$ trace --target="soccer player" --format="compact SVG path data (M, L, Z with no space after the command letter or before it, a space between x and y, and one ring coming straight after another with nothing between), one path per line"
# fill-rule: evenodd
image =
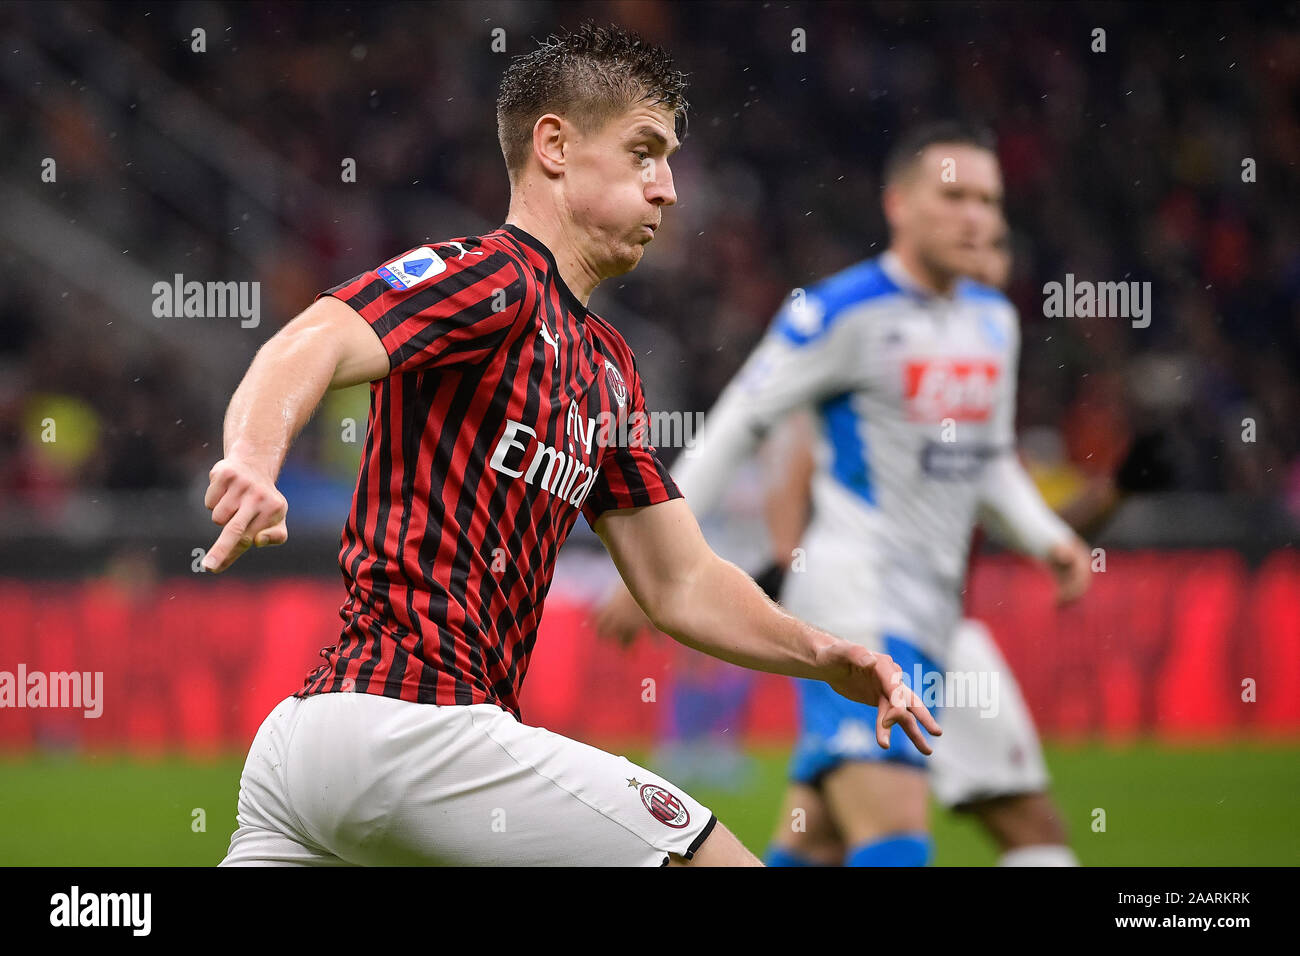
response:
M1049 777L1036 729L1015 677L996 645L986 625L975 619L962 619L954 634L946 663L950 675L996 674L997 708L985 713L974 707L956 707L945 710L944 738L930 759L930 787L939 803L952 810L975 817L999 848L999 865L1072 866L1079 863L1069 848L1060 813L1049 792ZM765 508L777 572L767 571L755 576L759 582L779 580L780 571L787 571L807 523L812 478L816 465L807 415L795 413L781 426L785 468L770 489ZM798 833L781 824L774 843L788 858L839 866L847 850L821 797L814 791L800 792L808 826ZM1006 225L1000 222L972 279L992 288L1004 289L1010 276L1011 258Z
M747 575L709 550L687 505L652 446L609 440L611 425L646 407L633 357L620 334L586 305L599 281L634 269L676 195L669 163L686 84L666 53L624 30L583 27L515 60L504 74L497 105L498 132L512 187L507 222L490 233L421 245L329 290L262 347L232 399L224 426L224 457L213 468L205 503L222 530L203 564L221 573L249 547L285 543L287 503L274 486L288 446L327 389L371 382L371 408L352 510L343 531L339 561L347 588L341 635L300 689L273 708L252 743L241 779L237 828L223 864L758 864L705 807L654 773L607 753L522 722L518 702L559 548L581 512L607 546L628 586L657 627L696 649L744 666L826 682L848 698L880 705L875 737L883 748L895 729L928 751L922 728L939 729L890 658L801 623L770 601Z
M818 442L811 523L802 539L805 568L787 577L781 597L794 613L869 647L887 652L910 674L941 675L961 614L967 555L974 525L981 520L1011 546L1045 561L1057 577L1063 599L1078 596L1088 586L1089 554L1082 542L1043 502L1015 456L1014 423L1018 327L1015 310L1000 293L965 278L980 268L985 245L1001 220L1002 183L990 138L952 123L917 129L897 142L885 163L882 200L890 232L889 250L792 294L765 337L713 408L692 452L681 457L672 475L701 515L716 504L733 469L787 413L811 405L817 414ZM790 767L791 782L769 862L798 865L812 839L790 822L823 805L848 865L922 865L930 859L924 753L901 739L885 752L869 746L873 709L802 680L798 684L801 733ZM626 592L612 593L598 617L608 628L633 619Z

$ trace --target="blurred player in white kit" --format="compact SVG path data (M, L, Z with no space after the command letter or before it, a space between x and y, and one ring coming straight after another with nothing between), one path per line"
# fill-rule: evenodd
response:
M1048 791L1050 781L1036 729L1012 670L1007 665L985 623L967 617L958 624L947 659L948 672L957 675L996 674L997 712L985 714L975 707L956 707L945 710L945 736L930 759L930 788L940 804L953 811L968 813L977 819L998 847L1000 865L1077 865L1058 811ZM786 467L772 484L765 509L776 567L756 577L762 584L782 580L807 525L815 460L809 415L794 412L774 439ZM819 794L800 793L807 816L807 838L785 852L824 865L839 865L846 850ZM1004 289L1010 276L1011 256L1005 224L986 247L980 269L971 278L993 288ZM786 845L779 832L773 844L780 849ZM781 857L779 849L768 856ZM1095 517L1096 507L1086 517Z

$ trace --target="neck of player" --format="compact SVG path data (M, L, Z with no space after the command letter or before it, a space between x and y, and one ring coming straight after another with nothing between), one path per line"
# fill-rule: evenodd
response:
M951 296L958 279L956 274L930 268L911 245L896 242L890 248L911 279L926 291L943 296Z
M602 278L583 256L571 230L564 228L557 216L535 209L525 201L512 203L505 223L517 226L543 243L551 251L563 282L584 307L588 305L590 297Z

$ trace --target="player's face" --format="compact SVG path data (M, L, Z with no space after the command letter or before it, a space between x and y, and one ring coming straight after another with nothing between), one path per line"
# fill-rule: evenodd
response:
M910 244L931 270L952 276L973 275L983 267L990 236L994 235L1002 221L1002 181L996 156L987 150L960 144L934 144L925 149L908 177L895 185L896 195L890 222L897 238Z
M611 120L597 133L576 137L571 155L566 158L565 195L573 222L591 259L603 278L622 274L637 266L662 219L663 208L677 202L668 157L680 147L674 132L674 113L639 102Z

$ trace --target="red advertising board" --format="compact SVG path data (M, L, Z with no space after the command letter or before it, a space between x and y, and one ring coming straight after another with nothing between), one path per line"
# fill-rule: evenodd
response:
M1229 551L1112 553L1084 601L1058 610L1046 573L1012 556L980 560L971 578L969 614L987 622L1014 671L1044 736L1122 740L1149 736L1167 740L1290 737L1300 734L1300 554L1285 549L1253 568ZM338 629L342 587L338 581L310 579L243 583L199 576L163 581L145 593L127 593L108 581L69 583L0 581L0 597L6 610L0 633L0 677L14 690L19 672L102 674L99 716L87 716L86 707L22 706L10 695L0 707L0 751L58 747L155 753L173 750L209 753L246 749L262 719L279 700L296 690ZM663 728L675 681L706 681L721 665L658 636L645 636L627 652L594 637L583 603L551 596L522 698L525 721L589 741L648 742ZM794 694L785 677L756 676L736 736L753 741L789 742L794 736Z

